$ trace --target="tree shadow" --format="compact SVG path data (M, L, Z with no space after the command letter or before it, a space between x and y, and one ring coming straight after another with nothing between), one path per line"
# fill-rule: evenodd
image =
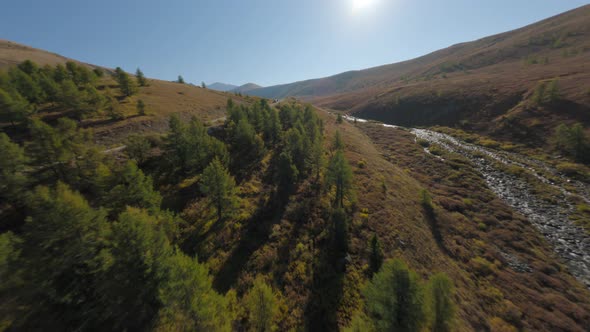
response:
M227 292L237 281L240 274L243 270L253 253L263 246L268 240L273 226L281 220L285 212L286 205L277 197L270 200L266 205L261 207L250 219L242 231L239 244L235 247L220 269L218 273L214 276L213 285L216 290L223 293ZM203 237L223 227L223 222L213 226Z
M450 255L449 249L445 246L443 237L440 231L440 227L436 212L433 208L423 208L425 217L428 223L433 237L436 243L440 250L448 256Z
M346 252L341 252L335 249L336 245L334 239L329 239L314 245L318 248L324 248L324 250L319 250L319 255L314 262L313 271L313 278L311 292L306 308L305 316L306 320L305 324L308 331L338 331L338 323L337 314L343 295L344 278L346 269Z

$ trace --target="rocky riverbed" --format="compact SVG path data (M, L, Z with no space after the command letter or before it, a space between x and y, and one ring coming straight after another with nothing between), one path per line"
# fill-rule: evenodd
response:
M588 203L590 199L590 189L587 184L569 179L561 175L552 166L516 153L498 151L462 141L449 135L425 129L409 129L418 139L425 140L431 144L435 144L448 151L459 154L470 160L485 180L489 188L515 210L527 217L530 222L539 230L553 247L555 252L569 268L571 273L580 281L590 288L590 237L585 230L571 221L569 217L575 210L575 206L571 200L572 195L576 195ZM552 202L547 201L536 195L532 184L524 178L506 171L503 166L517 166L524 169L534 176L534 181L539 181L548 188L552 188L558 194L551 197ZM519 270L526 271L528 267L519 261ZM384 124L385 127L396 128L396 126ZM346 117L347 120L354 121L354 117ZM367 120L356 119L357 122L364 122ZM443 158L436 156L443 162ZM424 150L429 153L428 148ZM575 193L571 192L573 187Z

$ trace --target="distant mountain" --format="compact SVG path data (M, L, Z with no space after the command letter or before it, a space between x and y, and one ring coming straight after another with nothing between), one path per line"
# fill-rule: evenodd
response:
M231 92L240 93L247 93L252 90L264 88L262 86L252 83L248 83L241 86L235 88L231 90Z
M500 130L508 126L530 129L532 123L536 124L540 133L549 132L562 121L576 120L590 125L590 69L590 5L587 5L515 30L456 45L407 61L361 70L346 72L333 76L252 90L247 94L270 98L297 97L311 102L317 106L354 113L358 116L406 126L427 125L453 125L469 123L472 128L488 131ZM540 115L539 107L534 108L530 99L540 85L558 77L560 101L542 108L545 113Z
M238 86L230 84L220 83L221 82L217 82L207 86L209 89L226 92L226 91L230 91L234 89L238 88Z

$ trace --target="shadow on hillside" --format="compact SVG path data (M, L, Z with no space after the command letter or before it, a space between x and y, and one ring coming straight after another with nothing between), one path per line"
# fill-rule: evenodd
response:
M309 300L306 306L306 330L311 331L338 331L338 326L337 313L342 299L345 271L346 267L345 262L346 253L335 250L335 242L332 240L324 244L316 244L316 247L328 249L319 251L319 255L314 262L313 271L313 277L311 293Z
M241 272L252 255L255 252L266 243L270 235L273 226L281 220L284 214L286 208L286 204L281 204L282 200L273 199L265 206L261 207L247 223L247 226L243 228L240 238L240 242L234 249L224 263L214 278L213 285L216 290L223 293L227 292L236 282ZM224 226L225 223L217 223L208 233L215 232Z
M431 232L434 239L439 248L445 255L449 256L450 253L446 247L444 243L443 237L441 233L437 216L435 209L424 209L424 215L430 227Z

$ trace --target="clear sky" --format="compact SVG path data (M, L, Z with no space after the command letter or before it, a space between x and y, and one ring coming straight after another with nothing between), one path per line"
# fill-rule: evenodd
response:
M326 76L349 70L359 69L406 60L458 43L517 28L588 3L580 0L299 0L107 0L94 1L74 0L3 0L0 12L0 37L57 53L86 62L111 67L119 66L130 72L140 66L147 76L171 80L182 74L186 81L211 83L217 81L235 84L254 82L264 86Z

